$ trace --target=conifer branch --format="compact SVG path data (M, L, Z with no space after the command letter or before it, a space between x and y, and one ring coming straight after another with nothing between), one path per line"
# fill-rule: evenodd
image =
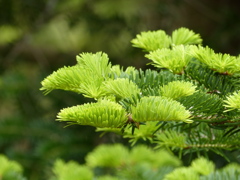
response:
M189 56L189 51L188 53L189 47L190 46L177 45L179 46L175 46L171 49L166 48L160 49L154 50L156 51L151 51L150 53L146 55L147 58L153 61L153 65L156 67L161 68L166 68L176 74L182 74L184 69L188 64L192 56Z
M236 109L238 109L239 111L240 107L240 91L237 92L232 93L234 94L228 96L227 99L228 100L224 100L225 104L224 106L228 108L229 109L224 112L230 111Z
M231 56L228 54L215 53L211 48L207 47L198 46L198 47L195 46L194 48L192 45L192 49L190 53L194 57L198 59L201 62L205 64L211 69L220 73L220 74L227 75L231 75L235 73L239 73L240 62L238 58L234 56Z
M160 87L160 93L162 96L174 99L177 99L181 97L188 96L189 96L195 93L196 91L196 86L189 82L179 81L173 81L171 82L170 82L166 85L162 85L164 86Z
M202 42L202 40L199 34L194 33L193 31L186 28L182 28L184 27L177 29L173 31L171 38L172 42L172 46L183 44L184 45L197 44L201 44Z
M137 35L136 38L131 41L134 47L142 48L143 49L147 51L151 51L163 48L167 48L170 46L171 40L169 36L163 30L160 30L156 31L152 31L142 32L142 33Z
M119 98L123 98L130 97L133 95L135 95L140 94L140 90L135 83L131 82L129 79L121 78L117 78L119 79L109 80L104 82L104 87L107 94L114 95Z
M114 102L107 100L101 100L101 101L94 103L89 103L82 105L74 106L69 108L65 108L60 111L57 116L57 120L60 121L65 121L77 124L84 125L88 125L97 127L101 127L120 128L127 120L127 116L125 110L118 104Z
M119 134L128 139L132 145L142 140L152 143L156 143L156 148L165 148L174 150L184 154L196 152L209 151L209 150L224 156L223 150L236 150L240 148L240 92L240 74L239 70L240 64L239 57L231 56L227 54L215 53L211 48L199 46L202 42L201 36L186 28L181 28L174 31L170 37L163 30L143 32L139 34L132 41L133 46L147 51L146 56L158 70L138 70L133 67L129 67L125 70L119 65L112 66L108 58L107 54L100 52L94 53L83 53L77 56L77 64L74 66L61 68L50 75L43 80L41 89L46 94L55 89L59 89L76 92L82 94L86 97L95 99L97 102L84 104L63 109L57 114L57 120L67 122L71 124L88 125L96 127L97 131L114 132Z
M162 97L155 97L151 96L153 97L142 97L137 105L131 107L132 115L133 120L138 122L153 121L183 121L187 123L191 123L193 121L189 119L191 115L189 111L186 110L184 106L183 106L178 102L171 99L166 98Z

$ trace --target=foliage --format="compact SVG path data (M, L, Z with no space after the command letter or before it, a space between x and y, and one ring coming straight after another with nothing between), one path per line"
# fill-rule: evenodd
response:
M205 180L218 177L221 179L230 179L237 180L240 176L240 168L239 164L231 163L220 169L215 169L214 163L203 157L200 157L192 161L190 166L183 166L181 161L176 157L167 151L165 150L154 150L150 147L143 145L134 146L131 150L120 144L105 144L97 147L86 156L86 164L80 164L74 161L65 162L61 159L57 159L52 166L52 171L47 179L52 180L63 180L67 179L76 180L80 179L89 180L95 179L100 180L111 180L122 179L126 180L134 179L145 180L150 179L154 180L161 179L168 180L175 179L173 180L198 179ZM1 155L0 160L1 164L0 169L1 179L10 180L26 180L22 175L22 166L16 162L8 160L5 156Z
M198 180L213 179L217 177L221 179L229 179L237 180L240 176L240 166L237 164L231 163L220 169L217 170L213 162L203 157L200 157L193 160L189 166L183 166L180 160L165 150L154 150L144 145L135 146L130 150L121 144L104 144L106 145L101 145L96 148L86 156L86 164L80 165L73 161L65 163L61 160L57 160L54 165L53 170L54 174L53 177L58 177L57 179L71 178L72 180L81 178L87 180L97 179L98 180L113 180L117 179L122 180L129 180L133 179L146 180L150 179L153 180L157 180L161 179L166 180Z
M69 108L62 109L60 113L58 115L58 120L61 121L67 121L71 120L83 125L91 125L99 127L109 127L114 128L121 127L127 119L124 109L118 104L114 102L112 102L108 100L101 100L100 102L94 103L85 104L82 106L77 106Z
M21 165L15 161L10 161L12 160L7 159L7 157L3 155L0 155L0 179L7 180L25 180L22 173L23 173L23 169Z
M137 32L162 28L168 33L176 27L185 26L198 31L205 39L204 43L213 47L216 52L220 51L235 54L239 53L239 24L235 20L239 18L237 1L231 3L225 2L203 1L199 2L175 1L164 1L122 0L115 2L108 0L94 1L76 0L69 1L59 0L41 0L37 1L31 0L22 1L8 0L1 0L0 5L0 93L1 104L0 109L0 152L19 162L24 166L24 175L30 179L45 179L46 169L51 162L60 157L66 160L73 159L82 163L84 155L99 143L119 140L117 136L110 134L101 138L95 133L93 128L84 126L73 126L62 129L65 124L52 121L58 110L64 107L72 106L89 101L91 99L84 99L78 94L57 91L45 97L38 90L40 80L54 70L64 65L73 65L75 56L78 52L95 52L100 50L107 52L113 65L117 63L126 66L131 65L145 69L145 60L141 52L129 47L130 41ZM156 78L164 84L168 83L155 71L151 71L151 76L145 77L141 75L146 73L140 70L134 78L141 87L143 95L159 95L159 91L152 91L153 84L157 83L150 78ZM142 139L152 140L152 135L147 129L152 128L157 129L161 124L153 122L152 126L142 126L141 131L135 127L134 134L136 138L130 140L136 143ZM194 96L204 104L194 105L195 110L202 109L208 111L208 101L204 98L206 94L198 92ZM221 89L231 89L233 84L222 85L226 78L222 78L217 85ZM125 129L124 137L133 137L131 129ZM161 74L175 80L182 79L163 72ZM218 156L215 160L218 164L222 162ZM213 96L207 96L209 100L213 101ZM217 107L222 104L214 101ZM123 106L127 100L120 102ZM121 133L120 129L113 129ZM118 65L113 67L117 69ZM187 100L183 99L181 103Z
M79 177L81 177L81 179L89 180L93 179L93 175L89 168L80 165L73 161L68 162L66 163L59 159L55 161L53 169L53 173L56 175L50 180L55 180L53 179L60 180L64 180L68 179L75 180L79 180Z
M98 134L94 134L94 129L90 127L73 127L67 128L62 132L63 124L51 121L59 109L67 105L75 105L81 102L89 102L78 95L61 93L60 91L45 97L38 91L40 85L39 81L53 70L65 64L72 64L72 58L77 52L85 50L91 51L95 51L99 49L109 49L108 53L116 60L123 59L119 56L129 54L129 42L136 29L141 29L146 25L140 19L145 18L145 14L148 14L149 10L143 9L145 2L136 0L131 1L123 0L118 4L105 0L97 2L93 2L82 0L74 0L70 1L58 0L38 0L40 1L28 0L23 2L11 0L0 1L0 73L0 97L1 101L0 108L0 151L8 157L16 160L23 165L25 175L30 179L45 179L46 169L49 163L60 157L66 160L73 158L80 162L84 162L84 155L96 145ZM144 14L140 17L138 11L141 10ZM127 57L125 63L131 63ZM81 89L86 92L89 89Z
M62 174L63 177L64 173L69 179L68 175L75 171L75 177L78 178L80 177L84 179L83 175L78 175L75 170L81 167L82 168L84 167L89 170L96 179L147 179L145 172L152 173L156 176L161 171L166 173L175 168L181 166L181 161L169 153L163 150L158 150L156 151L143 145L137 146L130 150L121 144L115 144L111 145L110 144L106 145L101 145L96 148L86 156L86 165L78 165L73 162L63 163L63 161L58 160L55 164L53 168L54 173L58 176ZM61 172L59 165L60 161L62 167L66 167ZM71 167L74 163L76 166L75 168ZM59 171L55 171L58 167ZM91 178L84 178L90 180ZM167 169L164 167L168 167Z
M230 111L236 109L240 109L240 102L239 104L240 100L240 91L236 92L235 92L231 95L227 96L227 99L223 102L225 102L225 107L229 108L228 109L228 110L225 111Z
M137 37L131 41L134 47L142 48L148 51L151 51L156 50L160 48L169 47L171 42L170 39L170 38L163 30L159 30L157 31L153 31L143 32L139 35L137 35ZM157 38L157 42L156 40Z
M155 67L162 68L166 68L176 74L181 74L183 71L184 67L186 67L189 62L191 58L191 56L189 56L189 52L188 52L191 46L190 47L188 46L184 47L183 45L178 45L180 46L175 46L171 49L163 48L162 49L158 48L157 50L153 51L146 55L146 57L152 60Z
M106 54L99 52L95 54L87 53L80 54L77 59L77 65L70 67L61 69L45 78L42 82L42 90L49 92L55 89L72 90L82 94L87 97L94 98L96 102L63 109L58 115L58 119L82 125L90 125L98 128L98 131L115 132L121 134L124 138L129 138L132 145L136 143L141 139L155 143L155 148L164 148L178 152L180 156L194 152L198 153L212 151L223 156L228 159L224 152L226 150L239 150L239 122L239 109L238 94L239 88L238 61L238 57L228 55L214 54L210 48L206 47L206 50L212 54L201 51L205 48L198 44L203 42L199 35L185 28L180 28L174 32L171 38L167 38L174 41L167 46L158 45L160 39L162 43L162 36L168 36L161 31L142 33L132 41L134 46L142 48L150 53L146 57L154 60L153 66L159 68L159 72L147 70L143 74L141 70L133 69L129 71L114 67L109 63ZM81 73L91 74L96 81L92 81L91 77L84 76L84 82L81 81ZM148 44L155 44L153 49L146 46ZM84 86L89 92L80 91ZM214 62L215 66L210 66L208 62ZM154 36L160 32L159 38ZM218 85L222 79L220 88ZM121 112L115 111L120 108ZM231 88L226 87L231 84ZM236 71L230 71L231 68ZM185 39L177 37L185 37Z
M179 102L166 98L151 96L149 97L142 97L136 106L131 107L133 120L137 122L156 121L183 121L187 123L191 123L192 121L187 118L190 118L190 112L185 109Z
M220 73L221 74L234 74L239 73L239 65L240 67L239 59L240 57L231 56L228 54L215 53L211 48L207 47L203 47L199 46L200 47L193 47L196 48L189 53L191 54L201 62L208 66L211 69Z

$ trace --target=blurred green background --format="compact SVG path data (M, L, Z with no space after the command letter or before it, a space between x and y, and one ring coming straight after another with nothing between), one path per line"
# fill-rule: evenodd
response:
M141 50L131 47L130 40L142 31L163 29L170 34L175 28L186 27L201 35L203 39L203 44L212 47L216 52L229 53L237 56L240 51L240 15L239 11L240 1L218 0L146 0L43 0L0 0L0 153L22 164L25 169L25 176L31 179L46 179L51 173L52 164L57 157L66 160L74 160L84 163L84 156L100 143L122 141L119 137L112 135L100 137L92 127L71 126L64 129L65 123L55 122L57 112L62 108L83 103L89 101L81 96L70 92L55 91L45 96L38 90L41 86L40 82L49 74L61 67L76 64L75 56L82 52L93 52L102 51L108 54L112 64L120 64L124 66L134 66L138 68L149 68Z

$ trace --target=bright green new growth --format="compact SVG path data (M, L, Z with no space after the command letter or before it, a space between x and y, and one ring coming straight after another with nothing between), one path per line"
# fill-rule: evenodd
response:
M129 157L129 153L128 151L123 145L119 144L115 144L111 146L109 145L102 145L95 149L94 150L93 152L89 153L86 157L86 164L90 167L99 167L97 166L106 167L120 167L125 164L128 163L129 160L128 155Z
M111 63L109 63L109 59L107 54L105 53L99 52L95 54L89 53L83 53L78 56L76 58L79 65L80 65L85 69L90 72L97 75L100 78L108 78L108 75L111 69Z
M144 145L137 145L139 146L135 146L130 152L130 157L129 157L132 163L137 164L145 162L149 162L153 168L156 168L166 166L172 166L177 167L181 165L181 161L165 150L152 150L151 148Z
M114 102L107 100L101 100L101 101L94 103L89 103L85 104L62 109L58 114L57 117L59 121L70 121L70 122L82 125L88 125L98 127L103 127L118 128L120 127L126 122L127 118L125 110L118 104Z
M23 169L21 165L18 162L11 160L9 160L5 155L1 155L0 153L0 179L3 180L26 180L26 178L24 178L22 174L23 174Z
M154 50L156 51L151 51L150 53L146 55L147 58L153 61L153 65L158 68L166 68L176 74L182 74L184 69L188 64L191 58L192 58L189 54L188 49L189 51L189 46L177 45L179 46L175 46L171 49L166 48L160 49Z
M108 61L108 57L105 53L99 52L95 54L89 53L83 53L79 56L77 56L77 60L78 64L74 66L70 67L66 67L62 68L50 75L42 81L42 86L41 90L44 90L46 94L50 92L54 89L59 89L73 91L78 93L82 93L84 96L97 99L105 95L106 92L102 89L102 85L103 81L107 79L109 74L111 71L111 65Z
M196 58L201 62L205 64L211 69L220 73L225 74L232 74L240 72L240 58L234 57L236 56L231 56L228 54L215 53L212 49L208 47L197 46L193 47L192 45L192 49L190 53L192 56Z
M45 94L47 94L51 92L51 91L55 89L59 89L73 91L78 93L82 92L80 90L80 85L82 80L82 76L80 76L81 70L77 65L75 66L69 67L65 67L58 69L60 70L55 71L41 82L42 86L43 87L39 90L43 90Z
M204 176L206 176L214 172L215 168L214 164L210 161L202 157L199 157L199 158L192 161L191 166L187 167L183 167L177 168L173 171L165 176L164 180L196 180L204 178Z
M125 131L123 132L121 132L121 129L117 128L97 128L96 131L99 132L105 132L101 134L103 135L107 132L112 132L121 135L125 138L128 138L129 140L129 144L130 142L132 146L134 145L140 140L146 141L153 142L153 132L156 132L161 127L161 123L158 122L160 121L150 121L146 122L138 128L135 129L133 134L131 129L129 128L125 129Z
M90 167L94 168L99 167L106 167L123 168L128 167L135 166L138 164L145 163L149 163L150 166L151 164L151 168L155 168L170 165L168 166L172 166L176 167L181 165L181 163L178 158L175 157L168 152L164 150L153 150L144 145L136 146L129 150L124 146L121 144L114 144L112 145L102 145L94 149L94 151L90 153L86 156L86 164Z
M134 47L136 47L144 49L147 51L151 51L156 50L162 48L167 48L170 46L171 42L171 40L169 36L163 30L159 30L157 31L153 31L143 32L139 35L137 35L137 37L131 41Z
M227 100L224 100L224 101L226 104L224 106L229 109L225 110L228 111L230 111L236 109L238 109L239 111L240 107L240 91L236 92L235 92L231 95L227 96Z
M113 80L109 80L105 82L104 81L105 92L106 90L107 94L112 95L112 94L116 95L117 98L121 98L132 97L130 96L140 94L140 90L137 85L128 79L122 78L118 78Z
M232 163L220 169L216 169L212 162L203 157L199 157L193 160L189 166L183 166L180 160L171 153L165 150L155 150L145 145L134 146L131 150L120 144L104 144L99 146L98 146L86 156L86 164L78 164L73 161L65 162L59 159L55 161L53 169L54 176L49 180L62 180L69 179L73 180L78 179L90 180L94 179L99 180L117 180L121 179L130 180L136 179L147 180L198 180L209 180L218 179L222 180L229 179L238 180L240 176L240 164Z
M83 165L79 165L77 162L71 161L70 161L66 163L63 161L59 159L55 161L53 169L54 176L55 177L51 179L64 180L68 180L66 179L73 180L79 180L79 178L86 180L90 180L93 179L93 173L89 167Z
M166 130L168 131L158 133L156 136L156 142L159 144L155 147L158 148L164 148L174 150L176 149L176 147L182 150L182 149L186 148L186 136L183 136L185 135L178 132L171 130Z
M162 180L199 180L199 176L193 169L186 167L181 167L176 169L172 172L166 175L164 179Z
M178 102L168 98L160 97L155 97L151 96L153 97L145 97L141 98L140 102L135 106L132 106L132 117L136 122L155 121L183 121L187 123L189 123L193 122L193 121L189 119L191 115L189 111L184 108L186 107L183 106Z
M154 31L142 32L143 33L137 35L136 38L131 41L134 47L142 48L143 49L147 51L154 51L158 49L167 48L173 47L177 45L182 45L201 44L202 40L199 34L197 34L190 30L186 28L179 28L173 32L171 37L166 34L163 30Z
M186 28L181 28L174 31L171 37L161 30L144 32L138 35L132 40L133 46L140 48L148 52L147 57L157 69L153 70L148 69L144 71L129 67L125 69L119 65L112 66L108 58L107 54L100 52L94 53L81 53L77 58L77 65L70 67L64 67L54 72L43 80L41 89L46 94L55 89L59 89L76 92L86 97L94 99L94 102L62 109L57 116L57 120L68 122L71 124L88 125L96 127L97 131L106 132L114 132L128 139L132 146L142 141L154 144L155 148L163 148L178 152L181 157L182 153L186 154L190 153L212 151L223 156L228 159L224 154L223 150L238 150L240 147L240 137L239 133L240 121L240 97L239 93L240 87L240 59L226 54L215 53L211 48L194 45L203 42L199 35Z
M166 85L162 85L164 86L160 87L160 93L162 96L174 99L178 99L177 98L191 95L196 92L196 86L194 86L191 82L177 81L171 81L173 82L170 82Z
M202 40L199 34L195 34L193 31L186 28L183 28L183 27L173 31L171 39L172 41L172 46L183 44L185 45L196 44L201 44L202 42Z
M9 172L14 172L12 171L19 173L23 172L22 171L22 169L21 165L14 161L12 161L8 159L3 155L0 155L0 177L1 177L5 174Z
M199 157L199 158L194 160L193 162L192 160L191 166L195 171L202 175L207 175L214 171L215 170L215 166L213 162L210 161L203 157Z
M132 134L131 129L126 129L123 134L124 139L125 138L129 138L130 140L128 141L132 144L130 145L134 145L140 140L142 140L152 142L153 140L153 132L156 132L159 128L161 124L157 121L149 121L147 122L139 128L135 129L134 134Z

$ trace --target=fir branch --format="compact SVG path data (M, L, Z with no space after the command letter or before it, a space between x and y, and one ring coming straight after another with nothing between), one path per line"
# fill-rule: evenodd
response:
M126 128L123 135L124 138L128 138L130 139L129 142L130 142L132 146L136 144L138 142L136 141L142 140L146 141L153 142L154 135L153 132L154 132L162 125L158 122L152 122L154 121L147 122L143 125L140 125L134 132L134 134L132 133L130 128Z
M215 53L212 49L208 47L204 47L200 46L196 47L192 46L192 50L190 51L190 55L191 54L200 61L205 64L211 69L220 73L220 74L229 75L240 72L239 67L240 69L240 62L238 58L234 56L231 56L228 54Z
M233 169L229 169L223 170L225 169L221 170L220 170L213 172L207 176L204 176L200 177L200 180L211 180L215 179L220 180L228 180L226 179L232 180L236 180L240 179L240 172L239 174L238 170Z
M203 157L200 157L192 161L191 166L193 169L201 175L207 175L213 172L214 172L215 168L215 167L214 163L210 161Z
M216 94L220 96L224 96L231 92L235 91L238 87L240 80L238 80L233 76L228 76L221 74L217 73L214 71L205 66L204 64L198 61L194 60L192 60L189 64L187 68L185 70L186 74L192 79L205 86L205 88L209 89L209 93L211 93ZM235 82L235 83L232 82L236 81Z
M123 68L121 67L119 66L121 65L114 65L113 67L112 65L109 76L111 79L114 79L120 76L123 72Z
M65 90L80 93L87 97L99 99L98 98L103 96L107 93L103 90L102 86L102 82L104 81L104 77L100 77L96 74L89 71L78 65L75 66L62 68L55 72L54 72L43 80L42 82L42 86L41 90L45 91L45 95L51 92L52 90L57 89Z
M162 130L156 134L155 141L157 144L156 148L165 148L178 151L180 153L184 152L184 154L204 151L204 152L208 151L212 151L223 156L222 150L231 150L240 148L239 133L234 135L230 137L223 137L224 131L214 130L206 126L197 126L198 128L191 129L191 131L189 132L183 131L181 132L180 128L178 131L174 130Z
M129 157L129 152L123 145L119 144L115 144L113 145L102 145L98 147L93 151L86 156L86 164L90 167L114 167L118 168L127 163L128 163L129 160L128 155Z
M236 91L238 92L235 92L231 95L227 96L227 98L225 101L224 99L225 105L223 105L229 109L225 110L225 112L230 111L236 109L240 110L238 109L240 109L240 91Z
M208 94L204 92L200 91L198 91L190 96L184 97L179 98L178 101L186 107L191 113L194 118L195 116L197 120L200 114L201 116L199 117L209 117L216 114L222 114L224 109L223 105L223 101L218 95L212 94Z
M5 156L2 154L0 154L0 163L1 161L0 170L0 177L3 177L10 172L15 173L20 176L23 171L23 169L21 165L17 162L12 160L10 160ZM13 176L12 178L14 178Z
M199 180L199 176L193 169L185 167L179 167L181 168L177 168L168 174L164 177L164 180Z
M62 68L55 72L54 72L42 81L42 86L41 90L45 91L45 95L55 89L59 89L77 92L82 94L86 97L93 98L97 99L106 95L106 93L102 86L103 81L110 78L109 74L111 71L111 65L108 61L108 56L104 53L99 52L95 54L87 53L83 53L78 56L77 57L78 64L74 66L70 67L66 67Z
M100 77L96 74L94 74L91 72L83 70L82 73L82 80L78 90L79 90L78 94L79 93L83 94L83 96L90 98L98 99L102 97L106 96L106 92L103 85L104 79L103 77Z
M131 143L134 144L141 139L145 141L147 140L151 143L156 142L156 148L164 147L169 149L176 150L184 154L196 152L211 151L224 156L223 150L235 150L240 148L240 117L240 90L240 71L240 57L231 56L227 54L216 53L208 47L197 46L189 44L199 44L203 41L199 35L185 28L180 28L172 33L172 37L169 37L163 30L143 32L131 41L134 46L150 52L145 56L152 60L152 64L156 67L160 69L160 72L149 70L137 70L133 67L129 67L125 70L119 65L111 66L107 54L100 52L94 54L90 53L83 53L77 56L77 65L70 67L64 67L53 73L42 81L42 89L46 94L55 89L59 89L72 91L83 94L86 97L97 99L97 103L90 103L63 109L58 113L57 120L70 122L70 124L90 125L98 128L98 131L102 131L115 132L129 138Z
M132 163L130 163L136 165L134 164L149 162L154 169L156 168L170 166L178 167L181 165L181 161L176 157L167 151L165 150L154 150L149 147L148 147L145 145L136 145L138 146L134 146L130 152L130 158Z
M224 156L224 155L221 151L226 149L231 150L236 149L240 147L240 133L238 132L229 136L225 136L225 132L229 129L223 130L219 130L210 128L206 123L201 123L196 126L192 125L176 126L168 124L160 129L157 133L155 137L155 141L157 144L156 148L166 147L166 148L179 151L181 153L182 150L184 150L184 154L189 153L205 151L205 152L210 150L215 152ZM193 126L189 128L185 128L184 126ZM178 139L181 137L182 140Z
M78 56L76 58L79 65L88 71L89 71L93 74L95 74L99 77L103 77L104 79L108 77L108 75L111 70L111 64L109 61L108 56L106 53L100 52L98 52L94 54L92 53L82 53Z
M88 125L97 127L101 127L120 128L127 120L127 116L125 110L118 104L117 103L106 100L104 100L104 99L100 101L95 103L89 103L81 105L75 106L69 108L65 108L60 111L57 116L57 120L60 121L66 121L82 125Z
M173 31L171 38L172 42L172 46L183 44L183 45L196 44L201 44L202 42L202 40L199 34L194 33L193 31L186 28L182 28L184 27L177 29Z
M133 45L133 47L141 48L147 51L151 51L163 48L168 48L170 45L170 41L171 41L169 36L163 30L159 30L157 31L153 31L141 32L141 34L138 34L135 39L134 38L131 42Z
M80 165L76 162L74 161L70 161L66 163L63 160L57 159L54 164L53 171L55 177L51 179L67 179L76 180L80 177L84 179L93 179L94 175L90 168L86 166L82 165Z
M153 61L153 65L158 68L166 68L176 74L182 74L184 69L188 64L192 56L190 56L188 52L189 50L189 46L177 45L179 46L175 46L171 49L164 48L162 49L158 49L154 51L152 51L148 54L145 56L149 59Z
M123 98L135 96L138 94L140 94L140 90L137 85L128 79L122 78L117 78L117 79L105 81L104 84L104 88L107 94L114 95L118 98Z
M44 91L44 94L48 94L49 93L53 90L56 89L68 90L73 91L78 93L80 92L79 88L82 80L81 72L82 72L80 67L76 65L76 66L69 67L65 67L58 69L60 70L55 71L41 82L42 86L40 89L40 90Z
M136 106L136 105L142 97L142 95L140 94L135 95L137 96L133 96L121 99L118 103L125 109L126 109L126 110L130 115L131 113L131 106Z
M177 149L182 149L186 148L186 136L182 133L180 133L176 131L171 130L167 130L163 132L157 134L155 138L155 142L157 143L156 149L161 148L165 148L174 150Z
M128 77L129 79L138 85L138 87L142 89L142 90L146 88L153 88L161 86L166 84L172 81L180 80L184 80L187 78L183 75L174 74L167 70L158 72L153 70L148 69L144 71L140 69L138 72L137 70L131 73Z
M132 113L132 117L136 122L155 121L182 121L187 123L191 123L193 121L189 119L190 117L190 112L186 110L184 106L183 106L178 102L167 98L156 96L157 97L151 96L153 97L142 97L137 105L131 107Z
M196 92L196 86L189 82L179 81L173 81L171 82L170 82L166 85L162 85L164 86L160 87L160 93L162 96L174 99L178 99L180 97L189 96Z

